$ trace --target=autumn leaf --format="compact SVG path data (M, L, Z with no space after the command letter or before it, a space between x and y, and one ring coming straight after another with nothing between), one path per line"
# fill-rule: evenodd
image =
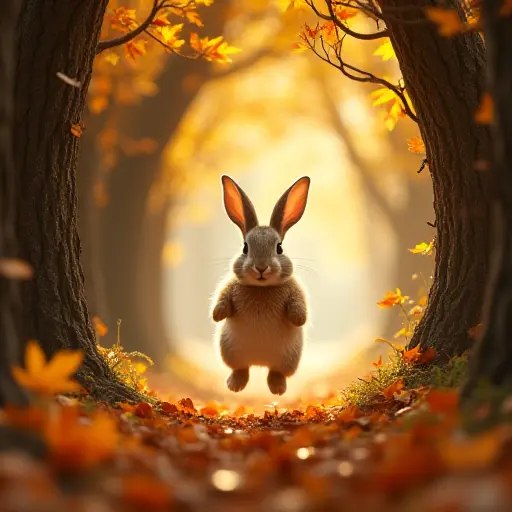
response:
M45 354L39 344L35 340L30 340L27 344L25 352L25 369L13 366L12 371L13 377L19 385L36 393L43 395L50 395L58 393L72 392L76 392L80 390L80 385L76 382L70 379L70 376L76 372L83 359L83 355L82 351L61 350L55 353L53 357L50 361L46 362Z
M426 242L421 242L411 249L407 249L412 253L415 254L427 255L431 255L433 252L433 244L432 242L427 244Z
M31 266L25 261L20 259L14 258L0 258L0 276L7 279L18 280L30 280L33 276L33 270Z
M170 414L177 413L178 409L175 405L168 402L160 402L160 407L163 413L166 414Z
M112 52L107 52L104 57L105 60L114 66L116 66L120 58L120 57L117 53L110 51Z
M388 38L387 41L380 45L373 53L374 56L379 56L385 61L389 60L392 58L396 58L396 55L393 47L391 42Z
M240 49L229 45L227 42L223 41L223 35L210 40L209 37L199 38L198 34L194 32L191 32L190 37L190 46L207 61L213 61L221 63L226 63L233 62L229 55L240 52Z
M491 124L493 120L494 103L492 97L489 93L485 93L482 97L480 105L475 115L475 121L480 124Z
M179 34L184 26L182 22L181 24L171 25L164 26L160 31L163 43L168 46L168 48L172 50L176 50L180 48L185 44L185 40L179 38Z
M404 387L405 386L403 378L399 378L393 383L389 386L382 390L381 394L387 399L389 400L393 399L395 393L399 393Z
M389 307L402 304L410 297L406 296L403 296L399 288L396 288L395 292L388 291L384 297L381 301L377 302L377 305L382 308Z
M71 128L71 132L74 136L78 138L81 137L81 136L83 132L83 127L79 124L72 124Z
M420 346L419 344L417 345L411 349L404 351L402 355L403 359L408 363L412 363L417 362L420 356Z
M376 362L371 363L377 368L381 367L383 363L382 360L382 355L380 355L378 361Z
M424 154L425 152L425 146L423 141L421 137L417 136L418 137L413 137L408 139L407 141L408 145L408 150L414 153L420 154Z
M453 36L465 30L465 25L461 19L456 9L448 9L437 7L428 7L425 9L428 19L437 24L440 35L447 37Z
M362 416L361 410L355 405L351 405L346 408L337 415L336 418L337 421L343 423L347 422L351 422L358 418Z
M437 357L437 352L435 348L431 347L429 347L425 352L421 353L419 357L416 362L418 365L422 365L427 364L433 360Z
M141 402L136 407L134 412L137 417L148 419L146 418L151 418L153 414L153 411L152 406L145 402Z
M141 39L138 40L130 41L125 45L125 56L135 61L137 57L146 54L147 51L146 46L148 41Z
M93 326L99 336L103 336L102 337L106 335L108 331L108 327L104 324L100 317L96 316L93 316L91 320L92 320Z
M109 459L114 455L118 445L119 437L116 422L104 413L96 413L91 416L90 422L84 423L79 420L79 410L75 407L62 407L50 416L44 430L44 438L49 448L52 464L62 470L69 472L75 472L88 469Z
M431 389L426 397L425 401L428 405L430 410L435 413L445 413L454 412L458 408L459 402L459 390L443 390Z

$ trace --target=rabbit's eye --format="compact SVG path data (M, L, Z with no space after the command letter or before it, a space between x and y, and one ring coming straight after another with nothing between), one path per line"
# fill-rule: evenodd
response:
M277 254L281 255L283 253L283 249L281 243L278 243L276 248Z
M243 248L243 254L246 254L247 256L248 252L248 245L245 241Z

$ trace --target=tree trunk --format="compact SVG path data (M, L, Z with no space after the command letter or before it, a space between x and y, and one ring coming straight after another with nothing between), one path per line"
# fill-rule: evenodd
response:
M499 16L503 3L499 0L484 0L483 5L484 28L488 62L489 91L494 100L493 141L493 158L491 174L493 181L493 211L494 243L492 263L484 314L484 332L471 355L470 376L463 392L465 398L470 397L482 379L509 391L512 384L512 344L510 338L512 331L512 99L510 95L512 88L512 62L510 58L512 50L512 16Z
M18 249L15 230L16 195L15 190L15 169L12 151L13 139L12 135L13 123L15 56L15 30L20 4L20 0L7 0L0 10L0 182L0 261L18 257ZM13 380L11 374L11 366L22 364L23 346L20 335L20 294L19 281L0 271L0 407L7 402L21 404L26 403L26 396Z
M484 44L476 32L449 38L440 36L434 24L410 22L424 16L424 8L433 4L430 0L411 0L405 10L400 0L383 0L382 5L383 13L408 91L416 110L432 179L437 229L435 273L426 312L411 342L411 347L420 344L423 349L432 346L444 357L463 352L469 345L468 329L479 323L488 267L489 195L486 176L475 169L475 163L488 157L490 148L490 130L475 124L474 116L482 97L485 67ZM457 0L443 2L443 7L452 7L460 5Z
M80 123L84 109L86 96L92 73L92 67L107 0L25 0L18 24L18 60L16 81L15 144L15 159L18 175L17 231L23 257L34 267L35 275L33 280L23 284L22 292L24 337L38 339L48 356L62 348L82 349L85 354L84 364L79 374L80 379L93 395L107 399L130 399L135 397L132 391L113 379L112 373L97 352L84 292L84 281L79 259L81 249L77 229L77 205L76 172L79 138L71 133L72 125ZM75 88L56 77L58 71L81 82L81 87Z

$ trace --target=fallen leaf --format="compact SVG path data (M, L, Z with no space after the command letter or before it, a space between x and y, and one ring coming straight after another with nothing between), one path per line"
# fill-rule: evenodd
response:
M393 399L395 393L399 393L404 387L404 380L403 378L399 378L393 383L389 386L382 390L381 394L387 399L389 400Z

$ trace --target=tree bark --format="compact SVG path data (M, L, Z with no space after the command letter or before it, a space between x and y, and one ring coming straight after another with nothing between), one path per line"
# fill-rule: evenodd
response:
M488 90L493 98L494 108L494 116L492 129L493 141L493 154L491 172L493 183L493 213L494 241L492 263L484 314L484 331L471 356L469 379L463 391L464 399L471 397L482 380L509 390L512 385L512 346L510 338L512 334L512 99L510 95L512 88L512 62L510 58L512 50L512 17L499 14L503 4L500 0L483 0L483 14L485 37L488 60Z
M13 125L13 118L15 59L15 30L19 9L21 4L20 0L7 0L0 10L0 187L0 260L18 258L18 246L15 231L15 220L16 204L15 184L16 176L12 149L13 141L12 133ZM11 375L11 365L21 365L23 352L23 345L20 334L20 283L5 273L0 272L0 407L7 402L18 404L26 403L25 393L17 386Z
M113 374L97 352L84 292L84 280L79 258L81 249L77 229L77 204L76 173L79 139L71 133L72 126L81 122L95 54L107 0L25 0L18 24L18 60L16 82L16 101L14 147L18 178L17 229L22 255L34 268L35 276L32 281L23 284L22 291L24 337L38 339L48 356L63 348L82 349L85 354L84 364L78 377L94 396L110 400L135 398L134 392L114 379ZM56 76L58 71L81 82L79 89L69 85Z
M410 23L411 19L425 18L424 8L434 4L429 0L411 0L405 10L400 0L383 0L382 10L409 94L416 110L432 179L437 229L434 281L429 294L429 304L411 342L410 346L434 347L440 355L447 357L460 353L469 347L470 341L467 330L480 322L481 307L488 270L489 193L486 176L475 169L475 162L487 158L490 150L490 136L488 128L474 124L474 116L482 98L485 66L484 45L477 32L446 38L439 35L436 26L431 23ZM458 0L443 1L443 7L460 7Z

